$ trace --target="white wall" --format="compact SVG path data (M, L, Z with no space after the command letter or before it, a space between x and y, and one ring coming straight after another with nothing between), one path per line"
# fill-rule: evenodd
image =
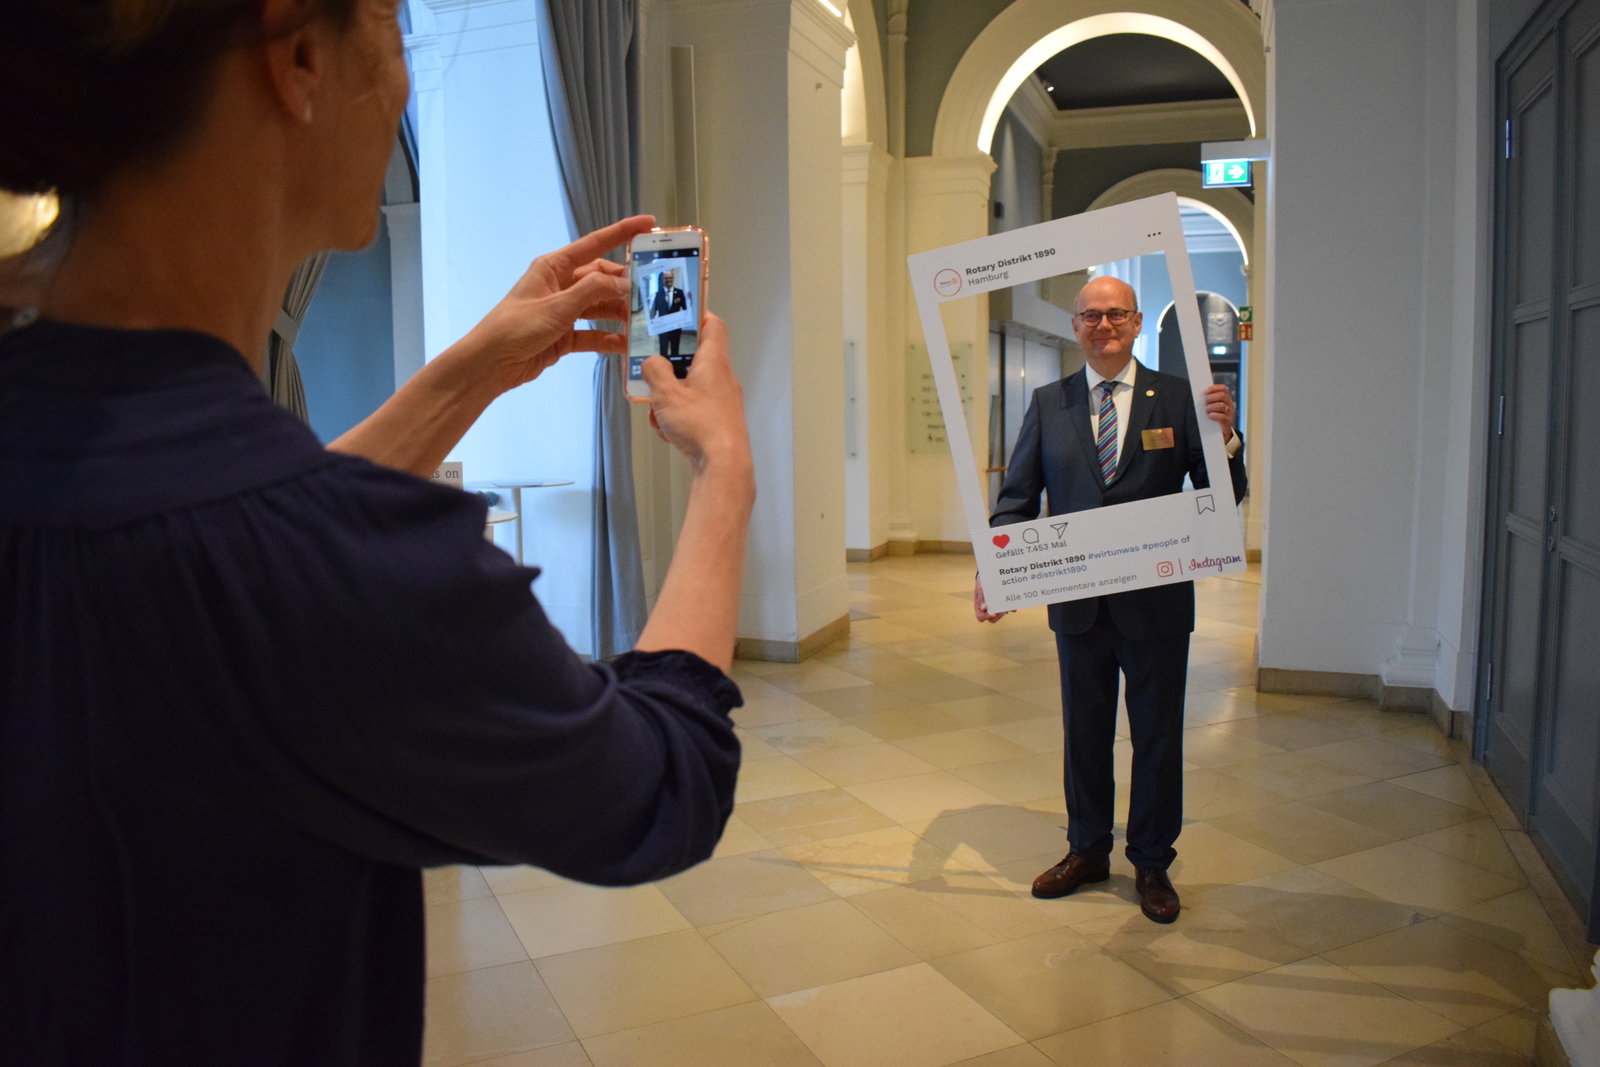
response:
M1262 667L1377 675L1387 684L1434 688L1454 710L1470 707L1482 555L1482 493L1486 428L1488 180L1492 159L1490 71L1499 46L1485 30L1501 0L1276 0L1274 16L1270 251L1273 364L1266 390L1271 444L1260 646ZM1371 181L1351 170L1370 161Z
M534 258L571 240L545 99L533 0L465 5L448 0L412 0L414 34L408 40L417 72L425 337L429 359L466 333L505 294ZM593 460L592 355L569 356L535 381L498 398L448 458L461 461L468 481L536 477L574 481L571 487L524 491L526 562L545 568L534 588L547 612L575 649L590 651L591 503ZM496 528L498 542L511 549L511 523Z

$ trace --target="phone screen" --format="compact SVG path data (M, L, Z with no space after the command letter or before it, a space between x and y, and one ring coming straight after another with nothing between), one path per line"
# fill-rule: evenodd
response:
M697 247L634 251L631 266L631 313L628 376L630 380L642 380L642 363L653 354L669 358L678 379L686 376L697 346L700 305L700 251Z

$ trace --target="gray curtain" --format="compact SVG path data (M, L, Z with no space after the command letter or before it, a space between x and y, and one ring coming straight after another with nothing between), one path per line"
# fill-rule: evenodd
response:
M303 422L310 423L302 379L294 353L294 344L323 272L328 256L328 252L321 252L302 262L290 280L269 337L267 358L263 368L264 384L273 399Z
M545 84L567 203L575 229L581 234L637 212L639 109L636 0L546 0L538 6ZM593 503L593 639L596 658L610 657L633 647L647 618L631 457L631 415L617 356L597 359L594 380L596 437Z

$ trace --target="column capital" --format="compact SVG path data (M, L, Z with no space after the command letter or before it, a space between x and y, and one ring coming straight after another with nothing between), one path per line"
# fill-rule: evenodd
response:
M915 188L917 195L970 193L987 199L990 188L990 176L997 166L988 154L974 151L966 154L908 157L905 161L908 186Z

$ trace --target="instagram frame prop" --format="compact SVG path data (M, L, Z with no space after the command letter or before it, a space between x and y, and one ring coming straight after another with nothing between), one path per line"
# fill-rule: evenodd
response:
M1241 523L1234 503L1221 427L1206 417L1203 390L1212 380L1175 193L1163 195L1056 220L910 256L908 264L977 563L990 610L1010 610L1183 581L1246 569ZM1105 263L1159 252L1165 255L1192 397L1200 427L1206 467L1212 487L990 528L939 305ZM1137 441L1130 426L1124 448Z

